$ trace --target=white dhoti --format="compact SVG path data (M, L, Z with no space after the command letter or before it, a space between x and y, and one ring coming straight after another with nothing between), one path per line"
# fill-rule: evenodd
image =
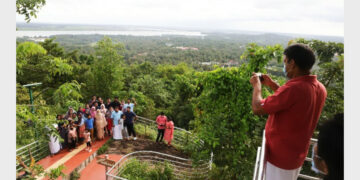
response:
M54 136L50 136L50 139L49 146L51 154L54 154L60 151L60 146L59 139Z
M123 139L122 134L122 129L121 125L115 125L113 129L113 139L117 140L122 139Z
M296 169L288 170L277 167L269 162L266 162L265 175L265 180L297 180L297 178L300 172L301 168L302 167L300 167Z

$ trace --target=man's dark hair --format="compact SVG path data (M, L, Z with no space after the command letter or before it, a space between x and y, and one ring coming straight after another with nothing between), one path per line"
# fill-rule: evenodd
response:
M131 109L131 107L129 106L126 107L129 109Z
M118 99L120 97L116 96L115 95L115 99Z
M159 113L162 115L164 115L164 112Z
M328 170L328 175L324 179L344 179L344 114L338 114L334 116L334 118L326 122L319 128L318 145L318 154L325 162L327 166Z
M311 70L311 69L315 62L315 55L312 49L308 46L304 44L294 44L289 46L285 49L283 54L287 57L289 61L292 60L294 60L296 65L302 70L305 71Z

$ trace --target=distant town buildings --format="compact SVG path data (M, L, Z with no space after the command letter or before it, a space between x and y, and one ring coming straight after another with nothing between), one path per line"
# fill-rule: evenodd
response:
M221 63L212 61L206 62L202 62L198 63L202 66L205 66L218 65L221 67L235 67L239 65L239 62L232 60L227 61L229 62Z
M40 37L32 37L30 38L29 39L29 40L37 42L44 42L46 38L47 39L48 38Z
M177 48L175 49L186 50L193 50L198 51L199 49L195 47L187 47L179 46L174 48Z

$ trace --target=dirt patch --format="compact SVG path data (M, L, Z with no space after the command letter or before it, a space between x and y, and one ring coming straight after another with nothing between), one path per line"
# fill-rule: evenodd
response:
M164 142L160 143L156 143L155 141L148 139L143 136L139 135L141 136L138 136L137 140L115 140L110 143L106 153L113 154L120 154L122 155L130 153L136 151L146 150L150 151L154 151L168 154L184 158L189 158L189 156L181 151L177 149L172 146L168 147Z

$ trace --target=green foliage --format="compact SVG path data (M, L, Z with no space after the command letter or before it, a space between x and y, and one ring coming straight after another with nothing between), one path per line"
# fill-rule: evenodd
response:
M198 79L198 87L200 87L201 94L196 100L195 120L191 122L197 135L205 141L205 148L198 153L194 153L193 156L204 157L209 156L211 149L214 154L214 163L231 179L245 179L251 175L253 170L254 161L256 154L256 146L259 145L265 121L265 117L260 117L253 115L251 107L251 100L252 88L249 82L251 72L265 72L265 64L272 59L281 59L282 49L280 46L269 46L265 48L251 43L242 57L249 60L249 64L244 64L238 68L219 68L210 72L203 72ZM266 97L267 92L263 92Z
M81 175L77 170L74 170L70 175L70 180L76 180L80 179Z
M114 139L110 139L100 147L97 151L97 155L99 155L104 154L107 150L109 146L109 144L111 144L113 140Z
M136 160L138 159L132 158L134 159L129 160L125 167L125 169L120 176L130 180L145 180L149 179L164 180L169 180L174 179L172 172L173 172L172 168L170 167L168 163L163 163L151 164L147 162Z
M82 97L81 93L80 95L81 88L81 84L74 80L74 81L61 85L54 93L53 97L55 104L56 104L58 113L65 113L67 110L69 106L71 106L76 109L81 105L79 101Z
M137 103L136 108L136 113L139 115L146 117L153 117L156 115L155 112L155 105L154 100L149 97L145 95L140 91L130 91L128 97L129 98L135 98Z
M59 138L61 143L62 140L58 133L53 124L57 123L56 119L54 114L50 114L47 107L42 107L42 109L36 112L38 114L32 114L29 107L17 106L16 115L16 142L17 146L21 146L29 144L37 140L41 142L49 142L49 134Z
M95 61L90 67L90 71L86 75L88 76L86 84L87 84L86 88L87 94L89 97L95 94L101 97L113 97L113 91L118 91L122 88L123 84L123 76L121 75L124 70L123 59L124 45L120 43L113 43L111 39L106 37L98 42L95 47L95 54L96 56Z
M50 39L45 39L44 41L39 43L48 53L48 55L50 55L54 57L63 57L65 53L64 50L65 49L58 44L60 43L56 43L55 40L57 38L48 38Z
M321 115L320 121L324 121L329 119L333 117L335 114L340 113L344 113L344 57L342 54L337 61L331 62L321 64L318 73L319 81L323 82L327 90L327 97L323 111Z
M64 178L67 175L62 171L66 169L67 168L63 165L65 164L60 165L60 166L56 168L50 169L50 172L46 172L45 175L47 177L51 180L56 180L59 176L60 178L60 176Z
M22 157L18 156L16 157L17 163L25 165L26 167L23 167L25 172L26 173L21 176L21 179L30 180L36 180L36 176L42 176L40 175L44 174L44 168L40 165L36 163L34 158L29 152L30 160L29 166L27 166L26 165L23 160Z
M289 42L289 44L296 42L299 43L303 43L309 45L316 53L318 61L319 59L319 64L325 63L327 62L331 62L333 58L336 54L340 55L344 53L344 43L326 42L318 40L306 40L302 38L300 38Z
M45 49L41 46L35 43L31 42L23 42L18 45L16 49L16 64L17 74L23 74L24 69L23 71L24 66L32 62L28 59L34 58L32 59L39 59L39 58L47 53Z
M24 15L27 22L30 22L31 20L31 18L37 18L37 14L40 8L44 6L46 3L46 1L44 0L16 0L16 12L21 15Z

